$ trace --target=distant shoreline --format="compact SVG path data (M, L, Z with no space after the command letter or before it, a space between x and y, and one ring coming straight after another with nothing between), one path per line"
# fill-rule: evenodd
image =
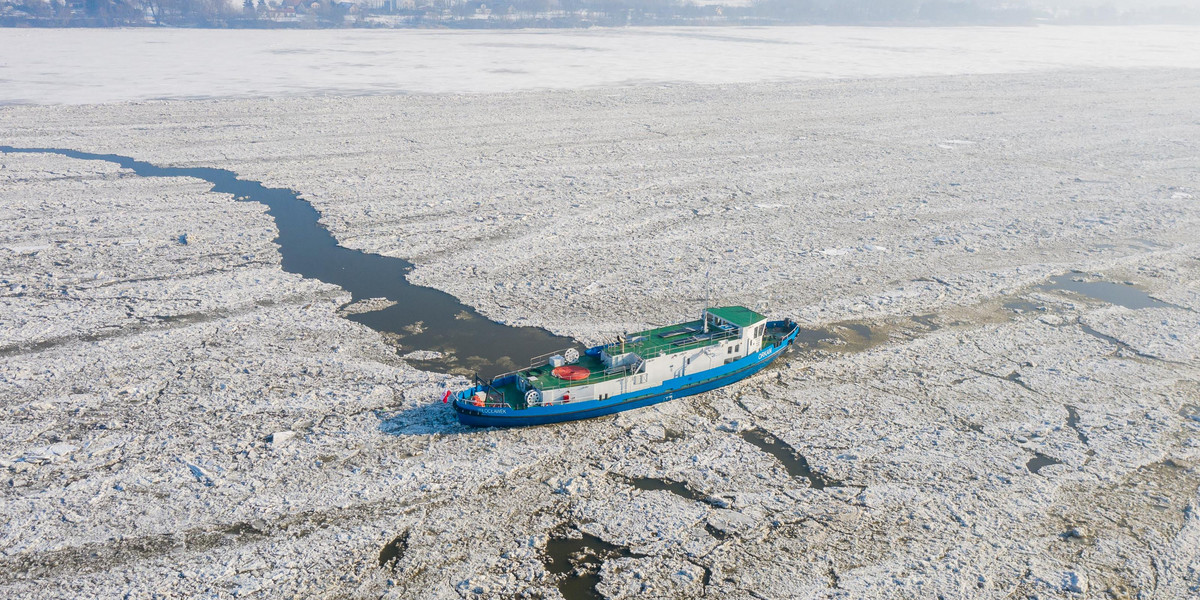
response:
M530 0L499 0L495 2L447 0L138 0L0 0L0 27L73 28L148 28L165 27L199 29L344 29L374 28L502 30L523 29L583 29L600 27L725 26L844 26L899 27L1083 25L1200 25L1200 6L1153 6L1115 9L1110 3L1091 7L1077 3L1060 4L1053 0L1018 7L984 0L917 0L892 6L868 0L847 0L833 5L789 0L733 0L700 4L689 2L647 1L635 6L604 0L575 0L569 10L559 3Z
M1200 26L1097 27L794 27L653 27L517 30L410 29L406 30L240 30L140 28L123 29L0 29L0 56L5 56L5 85L0 88L0 104L82 104L224 98L483 93L680 84L726 84L822 79L866 79L1097 69L1193 69L1200 64Z
M1073 21L983 22L806 22L762 21L752 20L733 22L687 21L628 24L587 22L565 23L537 21L515 24L489 24L472 21L456 22L434 22L413 24L359 23L332 24L328 23L253 21L249 22L233 21L227 24L177 24L129 23L109 25L91 24L70 24L14 21L0 17L0 29L172 29L195 30L292 30L363 29L430 30L511 31L549 29L576 30L599 29L617 29L631 27L697 27L718 29L733 27L799 27L810 26L833 27L922 28L983 27L1035 27L1047 25L1073 27L1186 26L1200 25L1200 12L1194 18L1184 21L1106 22Z

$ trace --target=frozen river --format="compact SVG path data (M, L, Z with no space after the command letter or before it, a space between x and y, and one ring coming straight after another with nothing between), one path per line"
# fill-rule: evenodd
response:
M152 29L0 30L0 104L27 103L83 104L173 98L255 97L289 95L412 93L470 93L552 88L575 88L655 82L744 83L772 80L1006 73L1102 67L1127 68L1194 68L1200 64L1200 27L1062 27L1046 26L1013 28L981 27L943 28L812 27L634 28L582 30L466 31L393 30L253 31Z
M113 162L143 177L188 177L212 183L214 192L227 193L243 201L257 202L266 207L280 234L274 239L282 256L281 267L288 272L335 285L352 294L354 301L376 301L369 311L350 310L346 316L385 334L404 335L409 349L452 353L455 349L470 348L471 361L442 360L442 355L412 362L424 369L441 372L475 373L487 378L523 365L524 358L542 355L564 348L572 341L535 327L511 327L482 318L473 309L440 290L410 284L404 275L413 265L405 260L344 248L319 221L320 214L294 191L267 187L258 182L245 180L227 170L201 167L165 168L127 157L47 148L21 149L0 145L0 153L52 153L76 159ZM186 234L179 241L188 244Z
M0 30L0 211L0 593L0 598L205 597L598 598L1193 597L1200 565L1200 171L1200 28L1042 28L994 29L789 28L635 29L572 32ZM742 384L612 417L537 428L466 430L440 398L475 370L503 362L492 340L449 337L463 327L544 330L590 343L694 314L708 298L794 318L806 328L795 353ZM160 97L220 97L221 101L129 102ZM514 361L538 353L513 344Z

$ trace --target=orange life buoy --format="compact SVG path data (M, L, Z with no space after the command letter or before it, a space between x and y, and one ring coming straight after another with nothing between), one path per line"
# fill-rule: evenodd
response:
M570 381L575 381L585 379L590 376L590 370L585 367L577 365L569 365L555 368L551 372L557 378Z

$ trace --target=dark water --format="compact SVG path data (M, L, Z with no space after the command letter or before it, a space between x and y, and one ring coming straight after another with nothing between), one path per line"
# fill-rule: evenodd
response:
M1078 439L1087 448L1085 454L1090 457L1095 456L1095 451L1090 448L1090 444L1089 437L1081 427L1078 412L1075 406L1069 405L1064 405L1068 413L1067 425L1075 431Z
M1052 465L1059 464L1063 464L1061 460L1048 456L1039 452L1034 452L1035 456L1027 462L1027 468L1031 473L1038 474L1042 468Z
M729 534L721 530L706 521L704 525L707 532L710 536L719 541L723 541L729 538Z
M910 317L910 320L925 327L930 332L936 331L942 328L940 324L937 323L937 315L932 313L931 314L920 315Z
M1024 300L1015 300L1003 303L1002 307L1011 311L1020 313L1029 312L1040 310L1045 310L1045 306L1040 304Z
M1076 407L1069 405L1064 405L1068 413L1067 425L1075 431L1079 440L1085 445L1089 445L1089 439L1085 432L1080 428L1079 423L1080 419Z
M380 567L389 567L394 569L396 565L403 557L408 548L408 532L395 538L383 547L378 558L378 563Z
M604 561L615 558L625 558L637 556L624 547L609 543L597 537L584 533L581 538L553 537L548 541L545 551L546 558L545 567L550 574L565 575L558 583L559 590L565 600L600 600L602 597L596 588L600 582L599 571Z
M625 478L635 489L647 491L666 491L686 499L705 503L709 502L709 497L693 490L684 483L670 480L655 478L640 477L636 478Z
M1126 307L1132 309L1139 309L1165 307L1175 307L1175 305L1152 298L1148 293L1134 286L1104 281L1078 281L1074 279L1081 276L1077 272L1063 275L1052 277L1048 283L1037 286L1038 289L1046 291L1068 291L1112 304Z
M256 181L241 179L232 171L205 167L162 167L120 155L88 153L65 149L0 147L0 153L51 153L77 159L112 162L146 177L191 177L210 182L214 192L231 194L240 201L257 202L266 206L280 233L274 241L280 248L283 270L335 285L351 293L354 301L382 297L398 303L381 311L351 315L346 317L378 331L397 334L404 354L414 350L432 350L448 354L444 359L411 362L420 368L444 373L477 374L486 377L527 365L529 358L575 345L571 339L554 335L541 328L507 326L489 320L445 292L409 283L404 275L414 267L409 261L343 248L319 221L320 213L293 190L267 187Z
M760 429L749 429L739 433L743 439L775 457L783 466L791 477L802 477L808 479L812 487L819 490L828 487L840 487L842 482L812 470L806 458L800 454L792 447L768 432Z
M837 339L837 335L825 328L815 329L800 327L794 341L796 346L812 349L818 348L827 343L825 340Z
M872 328L865 324L861 323L856 323L847 322L840 324L854 332L858 337L864 341L872 341L875 337L876 332Z
M832 352L856 352L869 349L889 341L885 327L859 321L840 321L821 328L810 328L800 327L793 345L802 350L822 350ZM921 323L932 330L937 328L937 324Z
M1084 333L1113 345L1120 349L1142 358L1148 359L1165 360L1160 357L1144 353L1137 350L1116 338L1102 333L1079 321L1078 325Z
M1021 375L1018 371L1014 371L1002 378L1016 384L1032 392L1037 392L1023 380Z
M1125 343L1111 336L1099 332L1087 325L1081 322L1079 325L1082 331L1087 334L1101 340L1119 347L1128 347Z

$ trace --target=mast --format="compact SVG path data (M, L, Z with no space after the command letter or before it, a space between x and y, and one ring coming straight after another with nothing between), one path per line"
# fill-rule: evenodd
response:
M711 285L710 287L711 262L707 267L706 272L705 293L704 306L702 312L702 321L703 333L708 334L708 328L707 309L711 306L710 301L710 297Z

